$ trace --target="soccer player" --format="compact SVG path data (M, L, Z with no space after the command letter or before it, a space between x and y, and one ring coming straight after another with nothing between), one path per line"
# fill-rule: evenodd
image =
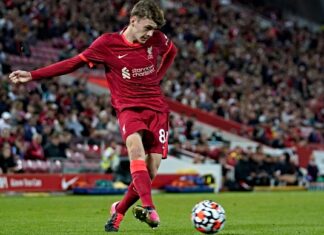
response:
M140 198L142 205L133 207L133 213L136 218L146 223L153 228L158 227L160 220L152 200L151 189L151 181L156 175L162 158L166 157L167 153L168 129L168 117L169 113L167 105L160 87L161 81L167 70L171 65L176 55L177 50L173 43L159 30L165 23L163 12L154 0L141 0L135 4L131 11L129 25L119 32L104 34L94 41L86 50L74 57L30 72L18 70L11 73L8 78L14 83L22 83L43 78L57 76L69 73L86 64L91 68L96 64L104 64L106 69L105 73L111 93L111 99L112 105L116 111L122 136L127 148L130 160L130 169L132 180L127 192L121 201L113 203L111 207L111 217L105 225L105 232L116 232L127 210Z

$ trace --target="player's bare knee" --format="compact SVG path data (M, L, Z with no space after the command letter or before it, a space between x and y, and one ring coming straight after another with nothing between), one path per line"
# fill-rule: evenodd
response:
M144 148L142 143L140 134L139 133L135 133L131 135L126 139L126 145L130 159L132 160L145 159L145 153Z
M131 160L145 159L143 158L145 158L145 154L143 148L141 146L135 145L131 145L128 149L129 156Z

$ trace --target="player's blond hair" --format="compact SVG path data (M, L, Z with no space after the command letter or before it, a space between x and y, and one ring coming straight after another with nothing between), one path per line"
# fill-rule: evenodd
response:
M160 28L165 24L165 20L163 11L157 3L153 0L140 0L140 1L136 3L131 11L130 17L135 16L136 16L140 18L146 18L152 20L156 23L158 28Z

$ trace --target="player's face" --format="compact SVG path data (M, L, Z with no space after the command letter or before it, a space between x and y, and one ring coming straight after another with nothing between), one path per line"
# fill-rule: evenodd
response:
M134 29L133 31L135 40L138 42L144 44L153 34L155 29L156 31L157 27L157 24L152 20L145 18L141 18L134 17L131 22Z

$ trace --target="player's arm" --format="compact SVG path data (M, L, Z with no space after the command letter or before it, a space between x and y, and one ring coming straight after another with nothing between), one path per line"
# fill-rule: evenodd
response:
M159 51L159 55L162 57L159 67L157 71L157 76L162 79L165 74L170 66L171 66L177 53L177 49L173 43L165 34L160 31L156 31L155 44Z
M167 51L163 54L161 62L159 68L157 72L157 76L160 78L162 78L164 76L168 69L172 64L177 53L177 49L173 43L171 42L169 47Z
M22 83L38 79L52 77L70 73L81 67L87 63L92 68L94 63L102 63L104 55L102 48L105 40L103 36L101 36L93 42L89 48L88 48L82 53L76 56L53 64L30 72L19 70L13 72L9 75L9 79L14 83Z
M14 83L22 83L30 81L35 79L39 79L44 78L57 76L65 74L72 72L85 64L85 62L79 57L81 56L76 56L71 58L70 58L53 64L30 72L19 70L12 72L9 76L10 80Z

